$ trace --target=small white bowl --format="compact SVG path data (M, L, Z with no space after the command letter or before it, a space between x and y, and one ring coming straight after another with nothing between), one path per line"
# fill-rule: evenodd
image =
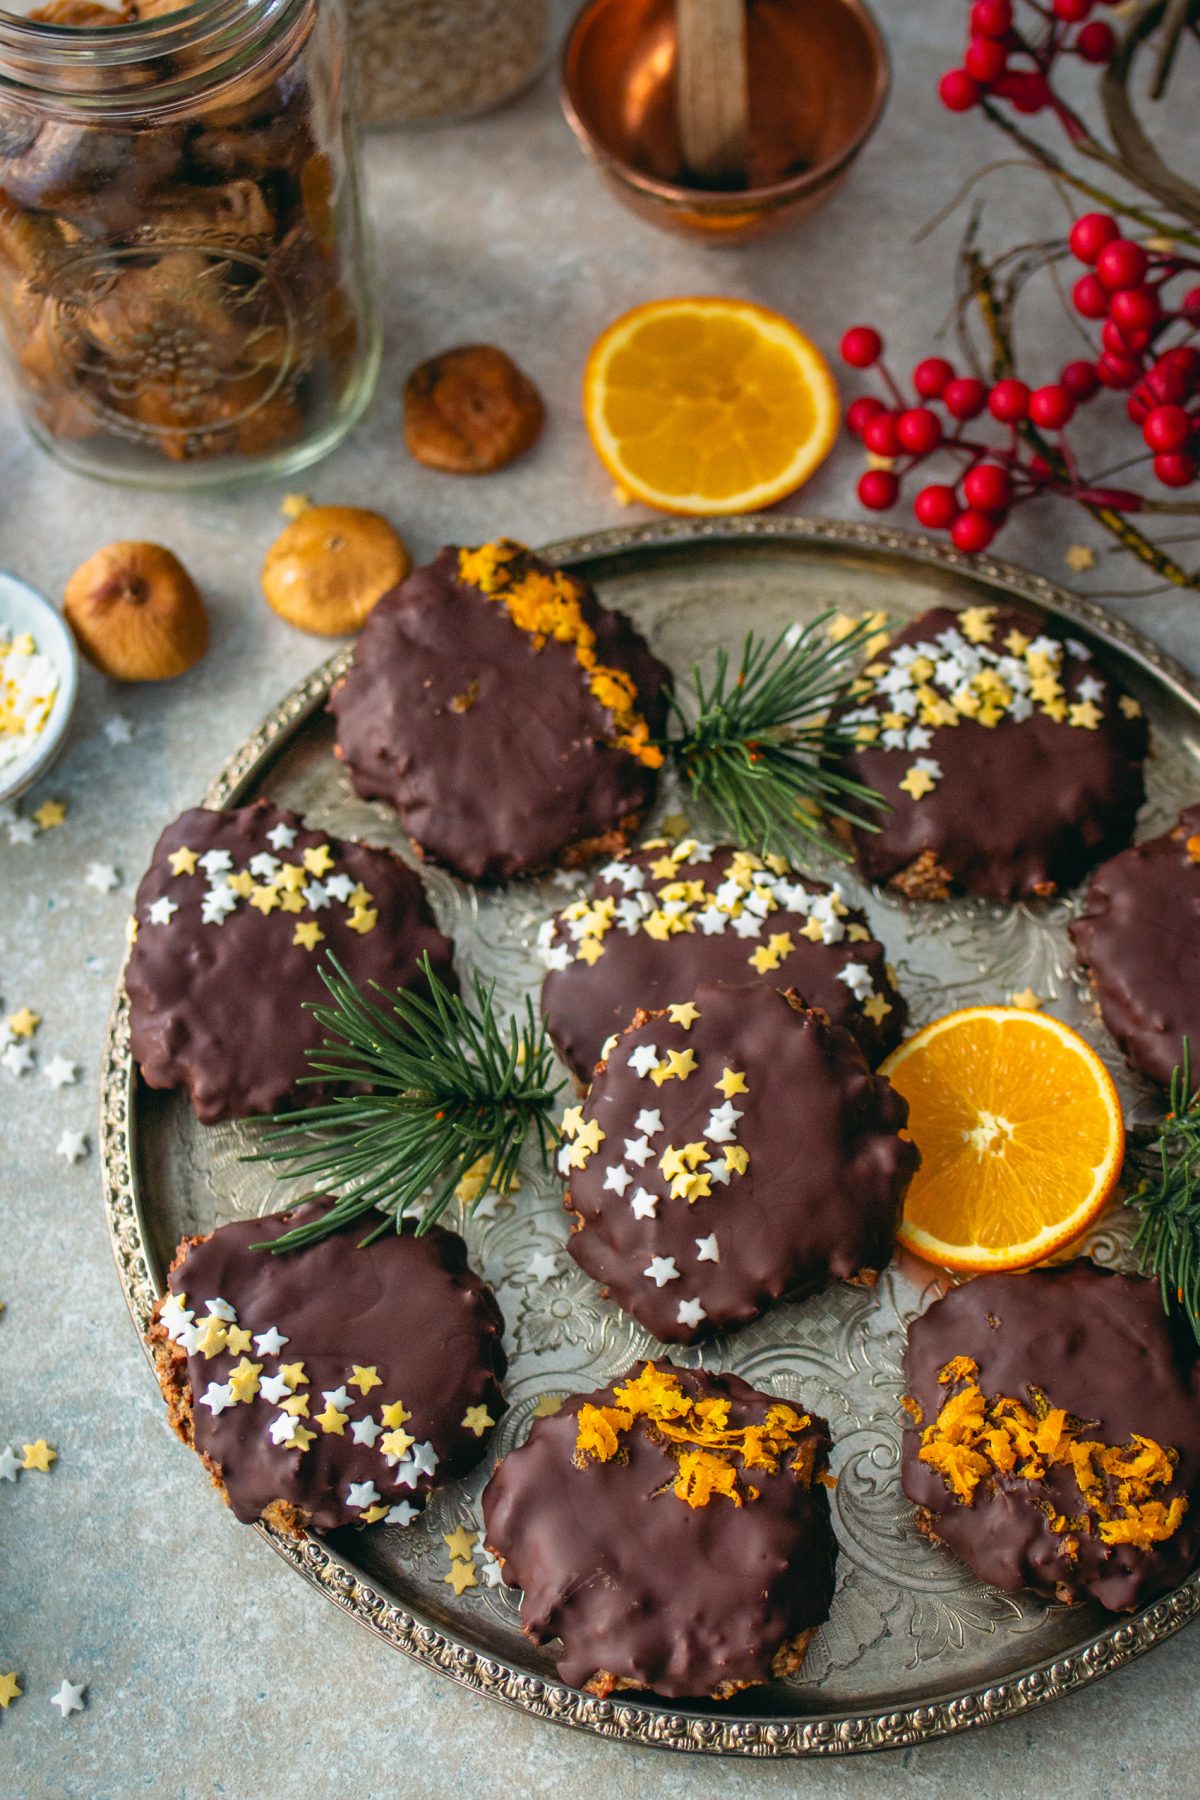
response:
M58 688L49 717L29 753L0 771L0 804L13 800L46 773L63 748L77 698L79 675L79 656L73 636L59 613L41 594L9 572L0 570L0 624L15 636L28 631L33 637L39 651L52 662L58 674Z

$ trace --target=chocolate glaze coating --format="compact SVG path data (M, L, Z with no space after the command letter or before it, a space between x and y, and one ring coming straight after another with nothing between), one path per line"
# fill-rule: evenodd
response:
M903 1195L920 1159L914 1144L898 1135L907 1120L908 1105L883 1077L872 1076L855 1040L763 982L745 986L701 985L692 996L700 1016L688 1029L665 1016L638 1016L600 1067L582 1113L598 1122L606 1137L584 1168L571 1170L565 1203L582 1221L567 1242L571 1256L615 1301L662 1341L688 1343L756 1317L775 1301L816 1293L833 1281L879 1270L889 1262ZM671 1182L659 1170L665 1149L706 1141L715 1161L735 1142L750 1153L746 1171L693 1201L669 1197ZM661 1053L695 1051L698 1066L686 1080L641 1078L629 1058L649 1044ZM725 1068L745 1072L749 1092L732 1096L740 1117L728 1142L711 1136L709 1115L724 1102L718 1083ZM652 1158L637 1167L625 1143L641 1138L635 1122L642 1109L659 1109L664 1129L648 1137ZM659 1284L645 1273L654 1258L673 1258L678 1275ZM653 1217L638 1218L631 1202L641 1188L660 1198ZM681 1303L698 1299L706 1316L694 1325L678 1317ZM605 1185L608 1169L620 1166L631 1176L623 1194ZM698 1242L716 1236L718 1259L701 1258Z
M1200 834L1200 806L1184 809L1174 830L1127 849L1100 867L1090 884L1083 914L1068 927L1072 940L1093 981L1104 1023L1135 1068L1165 1087L1182 1056L1185 1039L1191 1046L1193 1068L1200 1065L1200 864L1187 853L1186 842Z
M296 1081L309 1070L305 1051L319 1044L324 1033L302 1003L329 1000L318 973L325 953L332 951L360 987L374 979L390 990L418 982L418 962L425 951L441 979L453 982L452 944L434 925L418 876L389 852L337 839L305 826L300 816L262 801L231 811L187 810L161 834L135 900L138 933L126 971L133 1055L151 1088L183 1087L203 1123L275 1111L293 1098ZM296 831L294 845L277 853L290 862L327 843L337 868L372 892L379 923L364 935L349 928L350 909L335 902L301 916L318 922L325 939L314 952L292 942L298 916L276 909L265 915L244 901L219 924L202 923L205 874L173 875L169 855L185 847L199 853L227 851L236 871L256 855L273 852L267 834L279 825ZM168 924L150 924L150 907L164 898L177 907ZM300 1090L308 1104L328 1095L330 1088L320 1084Z
M622 834L649 804L655 790L655 773L613 743L613 714L592 695L571 644L550 639L538 651L531 635L514 625L504 606L457 577L458 548L447 548L378 603L369 616L349 671L329 701L338 722L338 747L360 795L393 805L422 854L470 880L502 879L550 864L570 846ZM604 609L585 585L581 603L584 620L595 631L598 662L627 673L636 683L642 714L656 736L666 725L662 691L670 676L623 613Z
M744 1685L767 1681L777 1652L827 1617L834 1587L836 1549L825 1488L798 1480L784 1461L776 1475L752 1474L760 1497L739 1507L720 1497L695 1509L669 1491L677 1466L664 1444L647 1434L641 1420L624 1441L628 1454L608 1462L575 1463L576 1415L583 1404L613 1404L613 1388L570 1397L556 1415L535 1421L526 1442L500 1462L483 1496L484 1540L503 1560L506 1583L523 1589L522 1627L535 1644L561 1639L557 1667L564 1682L580 1688L600 1675L668 1697L712 1694L727 1684ZM732 1375L672 1369L690 1394L729 1398L732 1427L761 1422L773 1398ZM816 1470L824 1468L830 1441L826 1421L813 1417L800 1445L816 1444Z
M988 1398L1006 1394L1027 1403L1027 1383L1039 1388L1051 1403L1089 1422L1088 1435L1114 1445L1128 1443L1133 1432L1180 1453L1175 1479L1160 1491L1166 1501L1181 1492L1190 1498L1182 1523L1169 1539L1148 1549L1105 1544L1095 1535L1080 1533L1077 1561L1068 1560L1036 1499L1048 1496L1057 1511L1069 1517L1081 1512L1081 1497L1073 1476L1062 1466L1052 1467L1046 1481L1033 1483L1007 1475L978 1490L971 1506L957 1502L936 1470L918 1461L921 1427L911 1425L904 1434L902 1481L905 1495L930 1514L932 1529L983 1581L1009 1591L1024 1586L1075 1600L1093 1597L1113 1611L1135 1607L1182 1581L1200 1556L1200 1370L1193 1347L1163 1312L1156 1282L1103 1270L1083 1260L1021 1274L982 1276L953 1289L910 1326L905 1364L906 1385L930 1424L950 1390L938 1384L938 1372L956 1355L968 1355L979 1365L979 1383Z
M918 858L931 855L957 888L991 899L1012 899L1070 888L1097 862L1127 841L1144 794L1141 766L1146 753L1147 730L1144 718L1126 718L1114 704L1122 690L1098 665L1067 650L1060 679L1069 702L1087 676L1102 676L1108 693L1102 721L1094 731L1060 723L1037 710L1023 722L1006 715L991 729L965 717L956 727L936 727L926 754L940 764L943 776L933 791L915 800L899 786L916 759L913 751L868 745L842 761L842 770L881 794L891 809L880 814L878 832L851 831L858 867L871 882L886 882L904 873ZM962 617L951 608L927 611L897 634L879 661L890 662L897 647L933 640ZM1033 611L996 607L994 636L998 644L1013 628L1032 638L1046 632L1046 621Z
M361 1239L384 1220L373 1212L314 1245L277 1255L251 1247L323 1213L332 1202L321 1200L285 1213L223 1225L203 1240L184 1240L168 1278L169 1292L186 1295L188 1308L200 1317L208 1300L220 1297L236 1310L238 1324L256 1335L275 1327L289 1342L276 1356L249 1351L267 1378L284 1365L302 1361L308 1382L296 1390L311 1396L310 1415L300 1421L316 1435L304 1451L275 1445L268 1432L280 1409L261 1394L214 1415L199 1399L211 1382L225 1382L237 1356L187 1354L185 1373L196 1449L222 1484L238 1520L252 1522L274 1507L322 1532L362 1520L363 1509L347 1504L348 1484L372 1481L385 1502L423 1505L431 1488L466 1473L480 1461L486 1440L461 1424L467 1408L483 1405L497 1421L506 1407L500 1385L506 1370L502 1317L491 1291L469 1267L462 1238L436 1226L422 1237L390 1230L364 1250ZM404 1431L436 1452L435 1471L399 1485L380 1445L355 1442L351 1426L398 1399L411 1414ZM351 1403L341 1434L312 1425L324 1395L347 1385ZM351 1380L354 1364L375 1369L380 1382L363 1395ZM161 1323L150 1333L160 1355L183 1358L182 1346L167 1346Z
M692 992L700 982L744 983L757 977L749 956L773 933L788 932L794 944L777 969L762 977L775 987L792 990L855 1036L872 1068L902 1040L909 1008L887 974L887 952L874 936L828 944L803 937L806 916L784 905L763 918L761 936L747 940L731 929L709 935L697 928L660 940L639 929L631 933L617 926L604 936L604 955L592 964L579 957L562 970L550 969L543 981L540 1005L555 1046L578 1078L586 1083L609 1035L623 1030L638 1007L651 1011ZM705 857L690 858L672 879L701 880L710 891L721 884L735 851L723 845ZM889 1010L879 1022L864 1013L863 1004L838 974L851 962L866 965L874 993L884 994ZM591 890L592 899L622 899L627 890L618 877L602 869ZM616 860L647 871L662 851L641 848ZM833 892L828 884L790 872L787 879L815 896ZM552 945L572 943L566 921L557 914ZM866 914L851 908L842 923L847 927L867 928ZM657 894L669 882L647 874L644 891Z

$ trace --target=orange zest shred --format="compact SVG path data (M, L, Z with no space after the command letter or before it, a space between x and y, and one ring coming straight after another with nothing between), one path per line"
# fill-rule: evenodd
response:
M942 1404L937 1419L923 1431L919 1459L936 1471L960 1504L973 1505L980 1485L1003 1475L1031 1482L1043 1481L1054 1466L1070 1468L1084 1508L1081 1517L1070 1520L1039 1500L1068 1558L1078 1554L1078 1533L1095 1534L1106 1544L1127 1544L1143 1550L1170 1537L1179 1527L1189 1502L1183 1494L1166 1501L1157 1493L1174 1478L1178 1452L1135 1433L1127 1445L1111 1445L1084 1435L1088 1428L1033 1387L1027 1389L1030 1405L1007 1395L988 1400L978 1383L978 1366L970 1357L956 1356L939 1371L939 1383L956 1389Z
M730 1402L722 1397L692 1398L676 1376L647 1362L638 1376L614 1389L615 1406L583 1405L577 1416L576 1457L606 1462L618 1456L622 1439L640 1419L649 1433L669 1447L679 1469L672 1491L695 1509L720 1496L739 1506L758 1497L755 1487L739 1484L739 1476L754 1468L776 1474L782 1459L795 1451L791 1469L807 1485L814 1479L814 1445L799 1442L812 1421L782 1401L769 1406L763 1422L740 1427L729 1426Z
M660 768L664 759L662 749L650 741L649 725L637 708L637 685L627 672L600 664L595 652L596 635L581 613L582 586L563 571L536 567L526 547L510 539L501 539L474 549L459 549L458 578L490 598L502 601L515 626L531 635L535 650L540 652L550 639L573 645L576 660L587 675L588 687L594 698L614 715L615 744L649 768Z

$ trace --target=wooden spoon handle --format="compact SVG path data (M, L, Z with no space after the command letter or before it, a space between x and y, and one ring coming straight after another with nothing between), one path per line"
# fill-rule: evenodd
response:
M682 157L687 172L697 182L708 184L729 182L745 176L748 97L746 35L746 0L676 0L678 51L678 104Z

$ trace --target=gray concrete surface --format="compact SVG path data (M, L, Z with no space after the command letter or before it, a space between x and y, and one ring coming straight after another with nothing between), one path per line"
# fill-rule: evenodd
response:
M209 597L215 636L207 662L177 685L119 690L88 671L70 753L40 792L70 802L66 826L12 847L0 828L0 1011L28 1004L43 1015L38 1060L60 1053L82 1066L78 1085L55 1091L39 1072L18 1079L0 1068L0 1444L46 1436L60 1453L52 1473L0 1484L0 1670L17 1669L26 1693L0 1717L0 1793L19 1797L230 1796L237 1800L394 1800L441 1795L606 1794L613 1799L790 1793L1094 1796L1193 1792L1200 1735L1200 1633L1187 1632L1138 1665L1049 1710L978 1735L879 1758L797 1767L708 1764L586 1740L490 1706L411 1665L341 1617L206 1494L196 1465L170 1438L112 1268L98 1191L94 1086L102 1029L130 896L160 825L197 797L227 752L325 648L276 621L257 592L260 557L279 527L279 490L193 501L108 491L60 472L30 446L0 400L0 561L56 596L75 562L112 536L160 538L185 558ZM595 333L622 308L661 294L728 290L790 311L829 349L853 317L882 321L903 365L925 350L945 310L956 223L915 249L912 232L997 150L979 121L951 123L932 100L932 76L956 55L963 8L892 0L881 9L896 51L897 86L887 120L841 197L794 236L740 255L706 253L643 228L600 191L562 125L549 83L507 112L457 131L375 139L368 157L385 292L387 355L375 406L350 443L302 484L319 499L378 505L423 557L448 538L469 542L503 530L533 542L642 516L619 506L583 435L577 395L582 359ZM546 393L550 424L536 452L500 477L460 481L415 467L399 433L399 391L410 364L450 342L496 340L518 356ZM1057 202L1039 177L1005 169L989 184L988 232L1032 237L1057 222ZM1039 507L1004 534L1002 551L1062 579L1069 542L1103 543L1092 528ZM1200 671L1196 596L1172 594L1112 603ZM858 456L843 444L801 498L805 511L853 515ZM1073 351L1068 325L1050 310L1034 328L1043 380ZM1124 560L1105 556L1084 585L1143 589L1146 580ZM63 1677L88 1684L88 1710L62 1722L48 1699ZM54 1154L64 1128L87 1130L92 1153L73 1167ZM120 888L103 895L82 881L90 861L115 864ZM133 742L115 747L102 729L115 712L133 724Z

